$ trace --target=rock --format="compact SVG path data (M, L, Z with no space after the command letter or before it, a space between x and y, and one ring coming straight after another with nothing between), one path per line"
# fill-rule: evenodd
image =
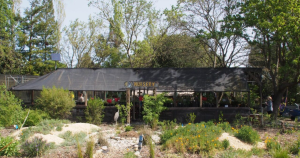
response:
M134 145L135 148L138 148L138 145Z
M121 140L124 140L126 138L121 138Z
M138 148L134 148L135 151L138 151Z
M140 156L140 152L138 151L137 150L134 154L134 155L139 156Z
M118 140L122 139L119 137L114 137L114 139Z
M97 149L96 154L100 154L102 151L102 149L99 150L98 151Z
M102 146L101 150L102 149L103 150L107 150L108 149L107 146Z

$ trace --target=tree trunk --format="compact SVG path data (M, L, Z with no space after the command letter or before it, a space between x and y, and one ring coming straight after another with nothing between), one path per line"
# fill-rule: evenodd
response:
M273 102L273 108L274 120L278 119L277 118L278 113L278 109L281 103L281 100L285 91L286 90L281 90L283 91L277 91L274 96L274 98L272 98Z

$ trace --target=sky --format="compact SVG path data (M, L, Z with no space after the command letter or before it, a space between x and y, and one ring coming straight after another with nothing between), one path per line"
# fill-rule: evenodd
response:
M65 6L65 10L66 16L63 25L63 27L69 25L71 21L73 21L77 19L77 18L81 21L87 22L88 20L89 15L95 15L98 11L96 8L92 7L88 7L88 0L64 0ZM154 2L154 7L158 9L163 10L166 8L170 9L172 5L176 5L177 1L178 0L153 0ZM21 9L21 13L23 13L26 8L29 7L29 3L28 0L22 0Z

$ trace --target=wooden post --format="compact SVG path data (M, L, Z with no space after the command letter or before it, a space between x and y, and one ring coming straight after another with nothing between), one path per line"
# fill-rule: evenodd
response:
M139 106L138 104L139 110L139 119L141 115L141 104L140 106L141 102L139 99L140 99L140 96L141 92L139 87L139 91L138 94L139 92L138 98L138 102Z
M154 88L153 92L153 96L157 97L156 96L156 88Z
M135 120L135 102L136 104L135 99L135 90L133 90L133 101L132 99L133 103L133 115L132 113L133 117L133 120Z
M202 92L200 92L200 106L202 109Z
M128 87L126 90L126 106L130 106L130 90ZM130 109L129 107L127 114L127 124L130 124Z

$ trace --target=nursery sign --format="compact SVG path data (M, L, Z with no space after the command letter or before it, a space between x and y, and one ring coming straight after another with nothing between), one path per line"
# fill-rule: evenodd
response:
M131 81L127 81L129 82L125 82L124 84L126 88L141 87L158 87L158 82L153 82L149 81L143 82Z

